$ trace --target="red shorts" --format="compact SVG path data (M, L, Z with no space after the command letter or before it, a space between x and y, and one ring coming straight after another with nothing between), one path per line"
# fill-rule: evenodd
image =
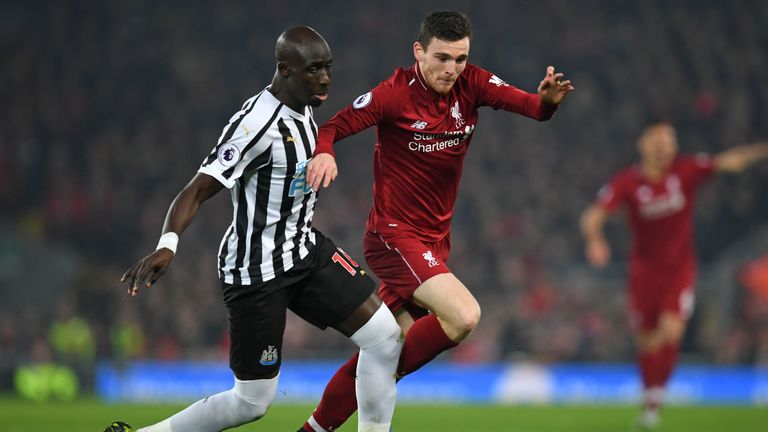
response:
M695 269L693 265L684 266L666 271L652 270L639 265L633 265L630 270L629 285L629 303L630 323L633 329L647 331L655 328L662 313L666 312L675 314L686 320L692 315L694 306L694 293Z
M365 259L369 267L380 280L379 295L393 313L405 307L412 315L417 316L425 314L425 310L416 306L412 301L414 291L425 281L436 275L451 272L446 263L450 249L450 239L448 235L438 242L431 243L420 240L412 234L405 232L376 233L368 231L364 236L363 242Z

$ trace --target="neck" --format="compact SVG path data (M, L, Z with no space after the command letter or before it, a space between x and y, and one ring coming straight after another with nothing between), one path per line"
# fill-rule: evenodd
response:
M273 96L285 105L294 111L299 113L303 113L306 105L298 101L294 98L290 96L285 88L281 86L281 82L276 75L268 90Z
M644 176L648 179L652 181L657 181L664 177L666 170L659 166L646 162L641 163L641 170Z

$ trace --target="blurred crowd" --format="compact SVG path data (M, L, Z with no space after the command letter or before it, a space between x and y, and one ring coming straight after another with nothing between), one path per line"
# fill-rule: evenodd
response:
M682 151L715 153L731 146L768 138L764 104L768 101L768 3L761 1L590 1L366 2L204 2L186 3L126 0L107 2L4 2L0 7L0 99L5 107L0 118L0 227L7 235L0 245L0 358L3 365L70 357L86 367L99 359L224 359L227 355L226 319L215 269L219 239L232 218L229 196L223 192L206 204L182 239L171 269L156 286L130 299L118 281L124 270L155 247L167 207L216 142L222 128L244 100L268 85L274 71L274 40L283 29L305 23L324 34L334 53L334 82L328 104L315 112L320 122L412 60L411 48L421 18L433 9L456 8L468 13L476 27L469 59L518 87L534 92L549 63L562 70L577 88L551 122L539 123L485 108L468 157L453 225L451 267L480 300L484 316L476 334L446 358L470 362L523 358L547 361L628 361L634 356L626 322L623 270L629 238L621 216L609 228L615 263L608 271L587 269L577 228L579 214L613 172L635 161L634 139L649 118L667 118L677 127ZM768 167L763 164L740 176L717 178L701 192L697 209L697 245L703 270L736 240L748 235L768 217L768 204L759 198L768 190ZM371 130L337 145L340 178L322 194L314 226L361 258L361 236L371 203L371 158L374 136ZM693 324L684 351L695 360L734 363L768 363L768 307L758 291L744 290L734 274L726 329L710 330L704 312ZM318 332L291 315L285 339L285 358L346 356L353 346L332 332ZM702 292L699 311L716 308ZM27 252L29 245L40 245L46 259ZM47 265L64 261L67 277Z

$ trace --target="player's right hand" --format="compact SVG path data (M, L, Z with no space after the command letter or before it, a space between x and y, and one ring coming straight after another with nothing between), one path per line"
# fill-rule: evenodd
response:
M327 153L320 153L312 158L307 168L306 182L315 192L319 192L320 186L327 188L330 184L337 177L338 173L335 157Z
M174 254L170 249L164 248L155 251L138 262L123 274L121 281L128 283L128 294L132 296L136 296L140 286L151 287L165 272L173 258Z
M587 241L585 252L587 259L592 266L599 268L605 267L610 260L610 254L611 256L610 248L606 241L601 239Z

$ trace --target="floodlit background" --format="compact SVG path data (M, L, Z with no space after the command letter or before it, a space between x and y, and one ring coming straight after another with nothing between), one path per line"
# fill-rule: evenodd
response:
M635 140L648 118L666 117L677 127L682 152L719 152L737 144L768 140L768 4L764 1L428 1L162 2L134 0L102 2L3 2L0 6L0 380L0 392L36 399L65 399L82 394L117 400L165 399L162 392L111 394L102 372L117 380L140 361L173 362L175 371L206 361L226 377L227 319L215 270L219 239L232 218L228 193L221 193L207 203L183 238L171 269L154 288L130 299L118 282L124 270L155 247L168 205L193 174L241 103L268 85L274 72L274 43L281 30L304 23L323 33L334 53L334 78L329 101L315 113L319 123L389 76L395 68L413 64L412 47L421 19L431 10L453 8L467 12L475 25L469 60L524 90L533 91L551 63L577 86L552 121L541 123L484 108L465 166L453 227L450 266L479 299L484 315L472 338L439 358L442 366L470 368L447 376L476 377L491 373L488 395L467 396L467 390L413 396L415 401L559 401L559 368L575 367L576 379L605 379L605 368L618 368L625 393L587 394L576 401L635 401L638 388L632 364L634 353L626 319L624 278L629 236L621 214L607 227L615 258L610 268L598 271L587 267L577 226L579 214L613 173L636 160ZM700 268L696 314L685 337L682 360L728 381L738 372L747 374L748 393L735 403L768 404L768 264L761 260L768 244L768 162L738 176L720 176L701 190L696 210L696 237ZM340 177L322 196L314 225L362 261L361 237L371 205L373 129L337 144ZM319 332L291 314L285 336L286 372L321 361L329 372L353 351L353 345L334 331ZM692 385L676 393L681 402L711 402ZM300 400L316 401L319 394L309 393ZM326 374L312 382L321 390ZM169 398L194 397L182 392Z

